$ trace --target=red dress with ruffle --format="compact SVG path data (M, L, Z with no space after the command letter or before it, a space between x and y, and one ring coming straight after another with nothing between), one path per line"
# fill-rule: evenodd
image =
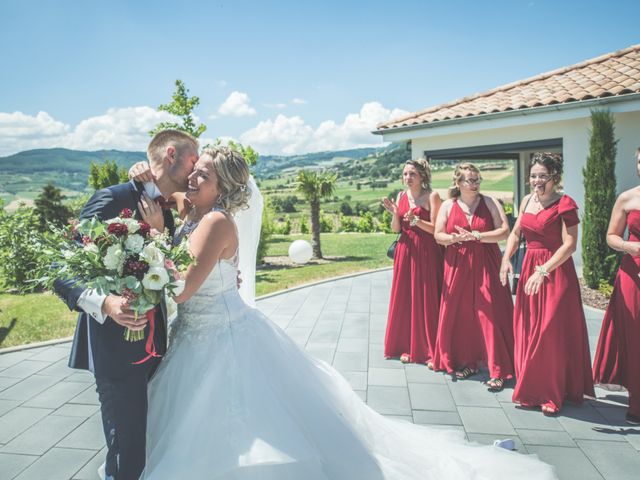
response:
M384 355L388 358L399 357L403 354L408 354L411 362L424 363L432 359L436 341L437 327L442 282L443 260L442 247L436 243L433 235L416 226L412 228L403 217L410 207L407 195L403 193L398 204L398 215L402 218L401 225L402 230L395 250L393 277L384 347ZM431 221L430 211L416 205L412 213L427 221Z
M501 254L498 244L469 241L446 246L445 258L443 292L441 301L437 348L434 365L437 370L444 370L450 373L466 367L475 368L486 364L492 378L509 378L513 376L513 303L509 287L501 284L499 277ZM457 233L456 226L483 232L495 229L491 213L483 196L475 211L470 225L458 202L454 201L447 220L446 233Z
M625 387L629 392L629 413L640 417L640 258L625 254L623 258L616 278L612 295L603 320L593 368L594 382L604 386L613 385ZM629 232L629 241L636 242L640 241L640 210L631 210L627 216L627 224Z
M524 213L520 225L527 242L527 248L517 289L514 320L516 384L512 400L524 406L544 406L554 411L560 410L565 399L578 404L582 403L584 396L594 396L587 328L582 303L578 279L572 257L552 271L543 282L537 294L526 295L523 288L537 266L544 264L562 245L562 223L569 227L579 224L577 203L566 194L536 214Z

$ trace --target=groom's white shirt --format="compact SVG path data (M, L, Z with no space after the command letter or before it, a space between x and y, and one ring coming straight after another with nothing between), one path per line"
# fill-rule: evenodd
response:
M83 311L93 317L98 323L103 324L106 318L102 312L102 306L107 296L98 293L92 289L87 289L79 297L77 304ZM145 182L143 185L145 191L150 198L155 199L161 196L161 193L157 186L152 182Z

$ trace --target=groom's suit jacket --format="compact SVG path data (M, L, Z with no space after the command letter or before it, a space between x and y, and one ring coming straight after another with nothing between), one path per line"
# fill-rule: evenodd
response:
M145 329L145 337L144 341L130 342L124 339L125 329L108 316L102 324L78 307L78 299L86 288L82 283L72 280L57 280L54 285L54 292L62 298L70 309L80 312L78 318L68 365L72 368L91 370L98 377L110 377L114 378L126 376L136 366L132 364L146 357L145 345L149 334L149 323ZM130 182L113 186L97 191L85 205L80 214L80 219L89 219L95 217L104 220L118 216L123 209L127 208L137 213L137 206L144 189L142 183ZM161 307L156 309L154 341L157 353L162 355L166 352L167 340L166 306L163 300ZM164 210L165 225L173 236L174 224L170 211Z

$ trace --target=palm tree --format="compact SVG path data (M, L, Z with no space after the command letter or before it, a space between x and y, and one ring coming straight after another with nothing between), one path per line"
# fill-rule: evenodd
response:
M320 239L320 201L332 197L335 190L335 183L337 179L337 174L329 172L319 172L307 170L300 170L297 176L297 190L309 201L311 210L312 246L314 257L319 259L323 258L321 250Z

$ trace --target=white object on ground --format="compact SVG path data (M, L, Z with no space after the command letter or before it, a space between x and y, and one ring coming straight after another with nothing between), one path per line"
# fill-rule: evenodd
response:
M311 244L305 240L296 240L292 242L288 250L289 257L294 263L301 264L307 263L312 257L313 253Z

